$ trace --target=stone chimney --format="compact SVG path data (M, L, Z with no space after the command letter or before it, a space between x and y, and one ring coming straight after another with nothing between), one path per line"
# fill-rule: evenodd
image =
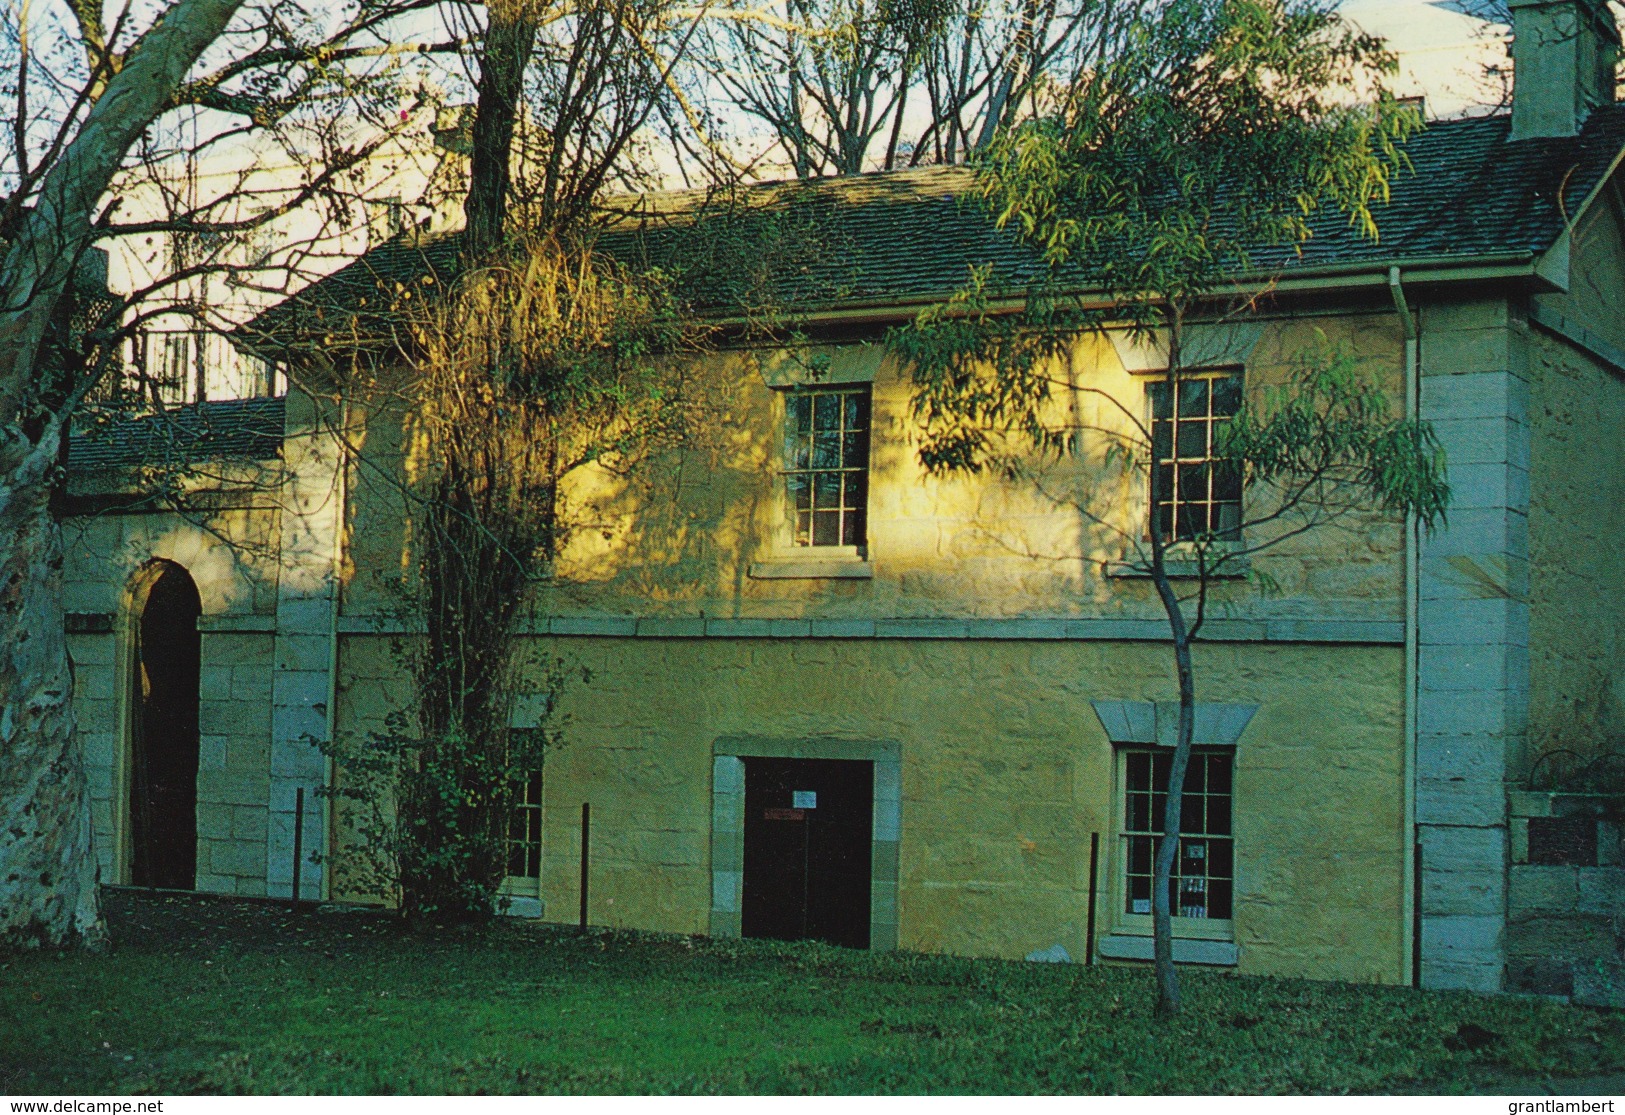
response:
M1594 107L1614 101L1616 59L1622 43L1606 0L1508 0L1512 18L1514 84L1511 139L1567 137L1577 133Z

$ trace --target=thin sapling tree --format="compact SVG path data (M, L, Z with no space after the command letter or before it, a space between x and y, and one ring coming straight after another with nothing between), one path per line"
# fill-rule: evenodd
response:
M1379 91L1394 62L1380 43L1345 25L1327 0L1145 0L1124 16L1108 49L1076 73L1042 114L999 134L978 166L977 193L994 221L1031 249L1038 262L1013 310L1001 312L992 266L976 269L960 294L892 335L893 347L913 365L915 411L923 429L922 462L930 471L1001 471L1012 477L1037 475L1022 462L1099 452L1062 501L1118 541L1125 565L1149 578L1166 620L1179 694L1178 738L1170 759L1151 891L1158 1013L1177 1013L1180 993L1173 962L1171 880L1179 847L1184 785L1192 749L1197 686L1191 646L1206 622L1212 579L1245 564L1246 558L1357 510L1413 515L1430 526L1443 516L1448 496L1438 444L1427 426L1408 420L1363 364L1330 346L1298 355L1285 382L1269 391L1253 389L1234 411L1202 426L1201 462L1183 478L1204 488L1202 500L1180 498L1174 423L1182 405L1216 389L1191 341L1193 324L1246 316L1312 232L1315 212L1334 207L1371 238L1392 175L1406 166L1401 145L1417 125L1412 112ZM1082 336L1120 328L1161 357L1163 403L1147 421L1140 398L1128 398L1068 371ZM1125 518L1107 473L1113 468L1145 485L1144 514ZM1079 424L1063 402L1093 395L1109 420Z

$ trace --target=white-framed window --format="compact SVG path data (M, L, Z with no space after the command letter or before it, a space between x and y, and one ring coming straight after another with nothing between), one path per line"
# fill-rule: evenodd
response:
M405 233L407 226L407 210L403 199L397 195L365 200L365 204L369 245L377 245L394 239Z
M241 351L223 334L199 328L147 328L130 339L131 368L130 385L144 397L154 393L166 406L279 395L286 389L280 369L263 359Z
M1171 900L1175 931L1179 936L1230 939L1233 934L1235 850L1233 831L1234 795L1234 749L1227 747L1193 748L1182 797L1181 836L1171 881ZM1149 935L1152 931L1152 886L1155 854L1160 838L1173 750L1165 747L1123 747L1117 751L1118 831L1113 887L1117 928L1124 933Z
M791 389L783 393L781 476L789 548L800 550L850 550L861 554L867 544L870 428L872 405L868 384Z
M1150 507L1163 538L1171 543L1191 542L1205 538L1220 541L1240 541L1242 478L1240 470L1217 456L1215 440L1226 422L1235 416L1242 402L1243 380L1239 370L1181 374L1177 386L1166 378L1145 384L1152 437Z
M537 895L541 876L543 841L543 776L540 770L531 772L515 785L506 841L506 877L503 887L505 894Z

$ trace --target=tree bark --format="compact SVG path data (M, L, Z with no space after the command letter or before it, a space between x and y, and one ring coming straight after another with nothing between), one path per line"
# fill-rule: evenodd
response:
M203 51L221 35L242 0L178 0L130 49L73 138L43 179L32 210L0 258L0 947L60 945L101 941L89 795L74 730L72 670L64 634L62 533L49 508L61 448L75 392L62 383L62 368L42 367L44 341L74 269L95 235L94 215L134 142L171 103L175 92Z
M1194 671L1190 645L1190 633L1182 607L1167 571L1166 558L1169 539L1163 536L1157 511L1158 493L1155 489L1156 463L1153 459L1151 470L1150 530L1152 549L1152 580L1169 622L1180 698L1179 721L1175 748L1171 759L1161 832L1154 864L1152 887L1155 974L1158 988L1156 1015L1162 1019L1178 1015L1180 995L1173 955L1171 875L1179 844L1184 782L1192 745L1195 697ZM1169 307L1166 318L1169 333L1168 386L1175 408L1178 404L1182 366L1182 342L1183 308L1176 303Z
M0 489L0 757L0 948L99 944L103 938L96 893L98 873L93 847L88 789L74 731L71 666L66 653L62 603L62 544L60 527L50 512L49 497L61 431L53 428Z
M512 141L523 88L524 75L533 51L537 27L526 0L508 0L488 5L488 26L484 41L475 115L471 131L470 189L465 202L466 228L464 250L471 259L480 257L501 243L510 187Z
M1183 788L1192 747L1195 696L1194 675L1190 646L1183 616L1165 572L1160 570L1155 579L1174 633L1173 646L1180 693L1179 719L1176 745L1171 759L1161 835L1154 864L1153 891L1154 966L1158 989L1156 1011L1157 1017L1170 1018L1177 1014L1180 1006L1180 995L1173 955L1171 883L1172 868L1179 847Z

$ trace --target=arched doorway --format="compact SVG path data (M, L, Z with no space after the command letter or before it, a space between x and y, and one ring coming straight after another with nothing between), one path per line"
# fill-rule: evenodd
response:
M130 808L131 882L136 885L189 890L195 888L197 835L196 811L199 752L199 698L200 642L196 624L202 608L196 584L182 566L162 561L151 568L144 599L138 594L135 601L131 723Z

